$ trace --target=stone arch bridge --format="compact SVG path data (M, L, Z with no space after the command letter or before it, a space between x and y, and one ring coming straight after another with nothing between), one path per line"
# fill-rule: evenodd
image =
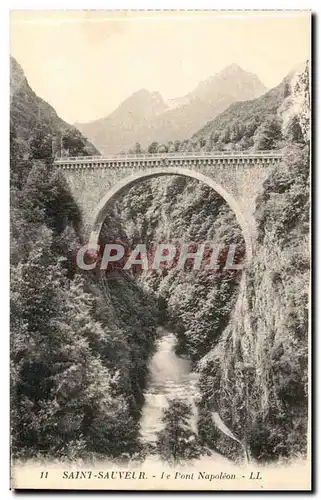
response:
M243 232L246 245L247 260L251 259L253 248L253 242L255 235L255 223L254 218L255 200L261 189L264 181L269 175L275 166L282 161L282 153L278 151L262 151L254 153L239 152L181 153L149 154L79 157L62 157L55 160L56 168L63 171L71 192L81 211L84 228L86 236L93 244L97 243L101 228L109 208L114 201L131 186L145 179L155 177L167 175L181 175L196 179L208 185L224 198L234 212Z

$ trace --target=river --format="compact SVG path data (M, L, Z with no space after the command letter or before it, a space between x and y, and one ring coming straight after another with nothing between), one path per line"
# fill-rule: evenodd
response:
M189 360L185 358L177 356L175 353L176 338L174 334L160 327L158 332L160 336L157 342L157 349L149 364L149 381L147 389L145 393L145 401L142 413L141 424L141 435L143 442L155 442L157 432L162 429L162 418L164 410L168 405L168 399L178 398L192 405L193 411L193 415L191 419L191 427L196 433L197 429L197 412L195 404L195 399L198 393L197 388L198 374L191 371L191 364Z

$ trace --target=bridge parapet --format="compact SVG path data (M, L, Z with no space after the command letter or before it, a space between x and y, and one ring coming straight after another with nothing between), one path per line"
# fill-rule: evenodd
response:
M123 167L144 167L175 166L180 167L192 165L197 166L203 165L246 164L268 165L278 163L282 161L282 152L278 151L241 152L237 151L227 152L213 152L170 153L144 154L131 154L104 156L95 156L67 157L57 158L54 163L59 168L65 169L84 168L100 168Z

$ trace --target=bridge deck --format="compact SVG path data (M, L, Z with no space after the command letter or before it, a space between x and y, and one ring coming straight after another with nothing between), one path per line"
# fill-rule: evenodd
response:
M107 163L116 161L146 161L155 159L156 160L184 160L207 159L214 159L218 158L223 159L252 158L266 158L281 159L283 155L281 151L273 150L268 151L244 152L240 151L222 152L223 151L205 152L171 153L141 154L121 154L106 156L91 156L69 157L61 157L55 159L55 164L59 165L75 163L73 164L82 163Z

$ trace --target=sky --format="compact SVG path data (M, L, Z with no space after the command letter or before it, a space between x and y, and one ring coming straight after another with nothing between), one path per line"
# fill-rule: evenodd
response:
M228 65L235 63L258 76L268 89L276 86L291 69L310 57L310 21L308 12L218 12L143 12L123 11L115 12L87 10L82 11L11 11L10 50L22 67L30 85L37 94L52 105L60 117L70 123L91 121L108 115L125 99L138 90L144 88L151 91L159 91L165 100L181 96L194 89L199 82L215 74Z

